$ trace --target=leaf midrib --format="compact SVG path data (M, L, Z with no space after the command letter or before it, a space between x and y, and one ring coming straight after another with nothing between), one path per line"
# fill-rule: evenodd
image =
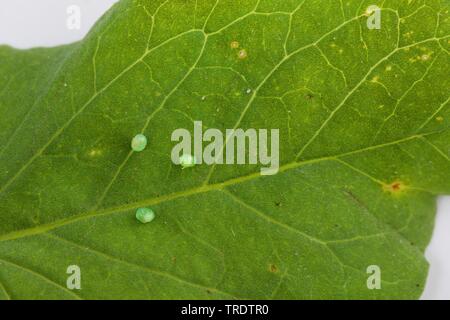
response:
M268 178L262 175L258 172L247 175L231 179L221 182L207 185L203 185L190 189L144 200L131 203L126 205L107 208L99 211L91 211L80 213L66 219L62 219L49 223L0 235L0 242L4 241L15 240L21 238L40 234L74 223L87 219L119 213L132 210L140 207L151 206L181 198L221 190L227 187L240 184L249 181L261 178ZM279 173L285 172L291 170L310 164L314 164L327 161L333 161L339 158L351 155L399 144L421 138L448 130L448 128L422 134L418 134L387 143L371 146L356 150L336 155L327 156L298 162L295 161L284 165L279 168ZM430 191L420 189L419 191L431 193Z

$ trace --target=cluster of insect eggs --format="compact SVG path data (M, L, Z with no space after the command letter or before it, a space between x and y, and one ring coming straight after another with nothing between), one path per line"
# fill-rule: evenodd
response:
M149 208L139 208L136 212L136 219L142 223L148 223L154 220L155 214L153 210ZM148 141L146 136L142 134L138 134L131 140L131 147L133 151L138 152L144 151L147 145ZM180 164L183 169L195 166L196 164L196 157L189 154L185 154L180 157Z

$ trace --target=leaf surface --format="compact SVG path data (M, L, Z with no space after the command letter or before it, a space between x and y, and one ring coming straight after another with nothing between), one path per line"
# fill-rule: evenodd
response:
M423 290L428 268L423 252L430 238L434 222L436 195L450 194L450 137L449 78L450 22L448 1L429 0L405 1L219 0L121 1L114 6L81 42L57 48L23 51L0 47L0 291L0 299L205 299L418 298ZM260 176L258 165L202 165L183 170L171 163L171 133L178 128L193 129L193 120L201 120L207 128L280 128L280 172L273 176ZM375 264L382 270L382 290L368 290L366 269ZM66 289L67 266L80 265L82 290ZM381 9L381 30L368 30L366 9L376 3ZM139 224L133 215L138 207L151 207L158 217L148 225ZM145 152L131 153L130 139L141 131L150 139ZM232 48L231 42L239 42L239 49Z

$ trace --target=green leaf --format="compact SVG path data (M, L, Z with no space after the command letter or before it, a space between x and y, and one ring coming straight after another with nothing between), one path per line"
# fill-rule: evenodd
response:
M183 299L250 298L254 299L365 298L418 298L423 290L428 266L423 254L433 229L436 195L450 194L450 119L449 96L450 5L448 1L356 0L335 1L273 0L140 0L121 0L97 24L83 41L64 47L21 51L1 46L0 51L0 299L74 299L152 298ZM170 162L171 134L177 127L192 130L194 120L200 120L209 128L280 128L280 173L261 177L258 165L201 165L184 170ZM71 264L81 267L81 290L66 289L67 269ZM366 8L375 3L381 8L381 29L368 30ZM367 289L368 266L381 267L381 290ZM157 215L154 221L144 225L135 219L135 210L140 207L151 207ZM141 131L149 138L145 151L133 154L129 141ZM231 42L239 42L239 49L232 48Z

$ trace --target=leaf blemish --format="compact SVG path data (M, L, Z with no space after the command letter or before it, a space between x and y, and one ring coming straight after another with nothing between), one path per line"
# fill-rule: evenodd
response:
M393 183L389 184L383 186L384 190L393 194L397 194L405 190L406 186L403 182L399 181L394 181Z
M230 46L232 49L236 49L239 48L240 45L239 42L235 41L232 41L230 45Z
M269 267L269 271L272 273L277 273L278 271L278 267L274 264L270 264Z
M88 152L88 156L94 158L92 157L97 157L102 155L103 154L102 150L98 149L93 149Z
M430 59L430 56L426 54L425 54L421 56L421 60L424 61L426 61Z
M238 58L242 60L246 59L248 56L248 54L246 50L244 49L243 49L239 51L238 54Z

